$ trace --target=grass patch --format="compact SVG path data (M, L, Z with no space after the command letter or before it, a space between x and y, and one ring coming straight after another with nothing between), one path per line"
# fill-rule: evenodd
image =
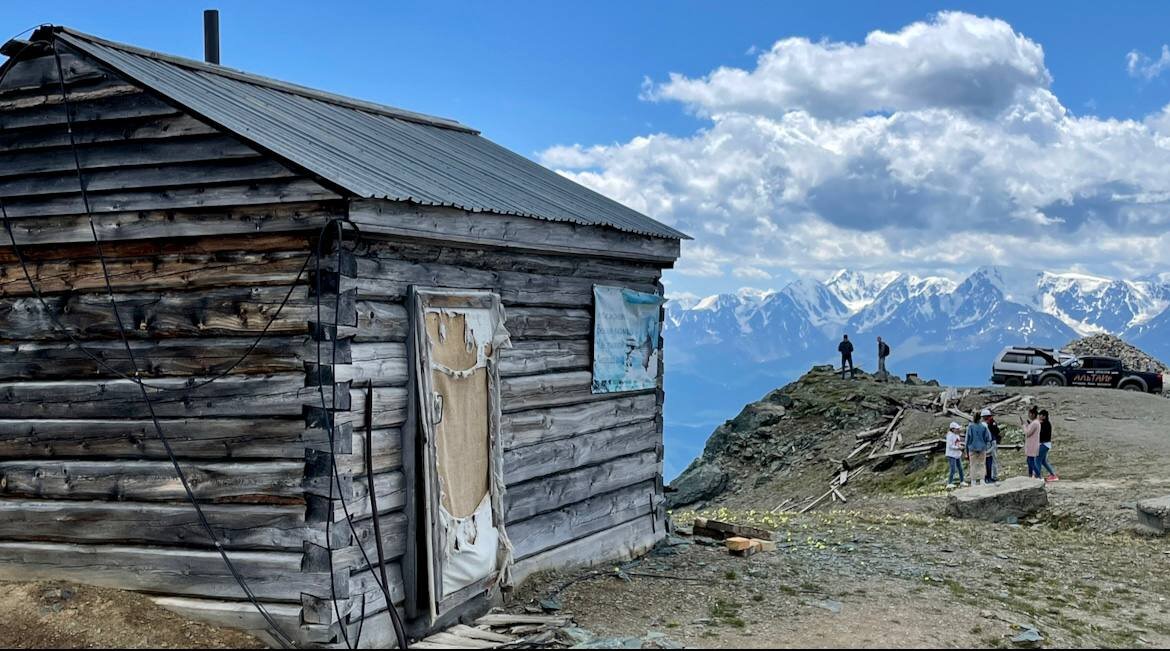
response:
M932 454L928 464L922 469L909 474L905 474L905 462L900 462L894 467L882 474L878 487L881 491L907 497L912 497L941 494L945 494L945 486L944 482L947 477L948 465L944 454Z
M711 616L718 621L738 628L742 628L746 627L746 622L738 616L741 606L738 602L731 600L726 600L721 598L717 598L711 606L709 611Z

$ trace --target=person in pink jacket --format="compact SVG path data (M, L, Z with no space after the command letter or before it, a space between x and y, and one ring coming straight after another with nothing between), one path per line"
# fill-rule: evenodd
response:
M1033 405L1028 411L1028 421L1024 430L1024 451L1026 458L1028 474L1030 478L1042 479L1040 465L1038 460L1040 444L1041 423L1038 416L1038 409Z

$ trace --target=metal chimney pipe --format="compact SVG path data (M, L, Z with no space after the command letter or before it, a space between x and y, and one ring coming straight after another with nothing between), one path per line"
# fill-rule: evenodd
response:
M213 64L220 65L220 47L219 14L218 10L212 9L208 9L203 12L204 22L204 36L205 62Z

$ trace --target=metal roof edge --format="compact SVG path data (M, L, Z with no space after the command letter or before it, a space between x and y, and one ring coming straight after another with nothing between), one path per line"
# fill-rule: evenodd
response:
M53 31L67 43L77 46L84 46L79 40L154 59L192 70L218 75L239 81L301 96L357 110L365 111L407 121L479 135L479 131L452 119L433 116L335 94L231 68L167 54L101 38L63 26L52 26Z

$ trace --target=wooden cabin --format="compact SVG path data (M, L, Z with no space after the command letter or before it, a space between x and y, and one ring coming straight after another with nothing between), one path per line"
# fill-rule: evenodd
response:
M41 27L28 40L7 42L0 86L0 196L5 228L0 235L0 580L66 580L139 591L187 615L273 635L217 551L218 542L255 598L297 646L384 646L394 643L386 592L415 636L476 613L535 571L601 562L642 553L663 536L661 274L677 260L682 234L515 154L457 123L107 41L65 28ZM178 464L215 537L203 527L175 468Z

